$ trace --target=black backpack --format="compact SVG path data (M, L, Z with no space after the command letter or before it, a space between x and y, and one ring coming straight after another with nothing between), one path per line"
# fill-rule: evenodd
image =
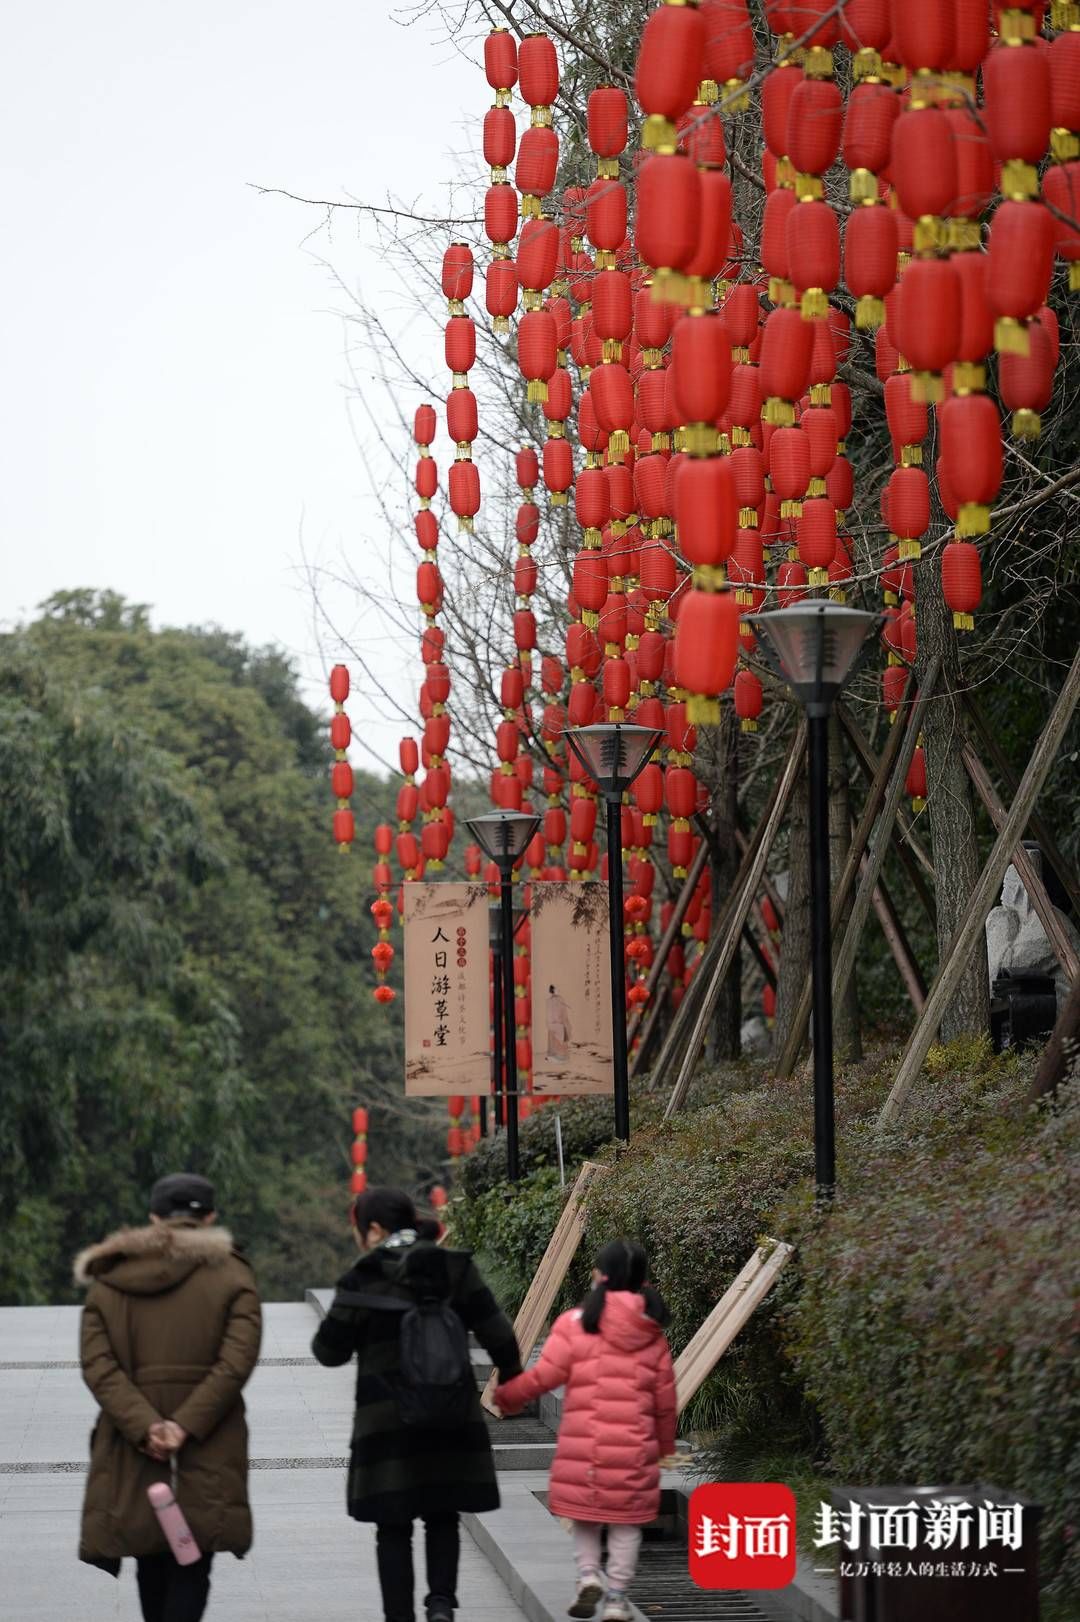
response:
M410 1278L407 1266L400 1281L414 1295L411 1300L364 1292L349 1295L349 1304L401 1314L398 1375L391 1380L400 1420L405 1426L444 1429L460 1427L468 1421L477 1393L465 1326L446 1296L436 1293L429 1281Z

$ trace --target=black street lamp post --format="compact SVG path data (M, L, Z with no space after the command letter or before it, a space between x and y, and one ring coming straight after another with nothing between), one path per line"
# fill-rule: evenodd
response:
M489 911L489 945L493 959L493 1028L494 1040L493 1063L493 1102L494 1124L500 1130L505 1124L505 1096L503 1015L504 995L502 960L502 916L501 901L491 903ZM513 930L515 937L527 914L526 908L514 908ZM481 1125L483 1135L487 1136L487 1100L481 1098ZM515 1024L512 1018L508 1024Z
M661 730L621 723L601 723L565 731L567 742L605 800L607 815L610 961L614 1079L615 1136L623 1142L629 1142L630 1130L625 971L623 947L624 932L621 821L622 796L639 774L664 736Z
M503 1060L505 1124L507 1143L507 1174L512 1182L519 1177L517 1065L513 1023L514 1000L513 958L514 915L512 880L513 870L540 824L540 818L530 813L500 810L467 820L466 824L472 837L491 861L497 865L500 873L500 931L501 941Z
M828 818L828 720L834 701L856 669L870 633L881 623L879 615L826 602L804 602L784 609L746 617L770 666L791 688L807 713L811 900L812 1020L814 1099L815 1182L820 1197L831 1197L835 1187L835 1138L831 939L831 887Z

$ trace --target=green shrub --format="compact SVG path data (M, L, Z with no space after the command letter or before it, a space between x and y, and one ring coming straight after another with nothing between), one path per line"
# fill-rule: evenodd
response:
M613 1112L611 1098L580 1097L547 1104L519 1124L519 1155L521 1174L525 1177L542 1167L557 1167L558 1161L555 1136L555 1116L560 1118L564 1160L568 1178L581 1162L596 1155L613 1137ZM505 1135L500 1133L481 1140L465 1160L459 1172L459 1187L468 1199L472 1199L502 1184L505 1178L506 1156Z
M479 1266L505 1312L515 1314L546 1247L566 1199L566 1190L560 1187L557 1170L543 1166L516 1184L501 1182L470 1200L454 1200L449 1208L452 1243L474 1251Z
M704 1466L715 1479L775 1479L777 1471L811 1494L822 1480L990 1481L1044 1504L1043 1568L1057 1596L1080 1592L1080 1543L1066 1507L1080 1501L1080 1384L1075 1379L1080 1332L1072 1304L1080 1297L1080 1263L1074 1233L1080 1198L1080 1082L1063 1092L1057 1108L1032 1111L1023 1104L1032 1056L995 1056L980 1042L934 1048L902 1119L880 1134L875 1120L895 1070L895 1054L839 1070L837 1078L838 1195L824 1211L812 1203L812 1099L806 1072L782 1084L743 1065L697 1079L692 1100L709 1100L667 1122L657 1119L659 1100L648 1100L636 1118L633 1142L595 1183L587 1206L585 1239L562 1293L563 1305L581 1296L596 1248L623 1233L646 1246L653 1280L672 1306L672 1347L677 1354L766 1234L796 1244L795 1257L690 1406L683 1423L700 1434ZM511 1279L511 1311L525 1289L563 1204L553 1166L543 1164L513 1190L501 1183L455 1203L455 1232ZM582 1101L581 1139L596 1105Z
M1066 1506L1080 1503L1080 1384L1076 1377L1080 1338L1075 1304L1080 1297L1080 1254L1075 1241L1080 1202L1080 1097L1074 1085L1056 1108L1020 1128L1017 1117L994 1111L984 1123L991 1145L963 1134L944 1139L939 1127L924 1138L922 1153L897 1159L879 1150L866 1158L858 1185L804 1243L800 1257L801 1290L788 1315L792 1366L821 1417L830 1465L843 1477L865 1481L988 1481L1043 1503L1043 1563L1061 1592L1080 1592L1080 1542Z

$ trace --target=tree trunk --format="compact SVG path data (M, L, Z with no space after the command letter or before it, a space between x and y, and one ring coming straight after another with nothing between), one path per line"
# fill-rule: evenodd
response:
M715 735L720 774L713 800L712 833L710 840L712 919L715 928L739 867L739 853L736 836L736 816L738 781L738 721L732 706L726 705L721 708L721 720ZM710 1040L710 1058L713 1062L738 1058L741 1052L742 995L741 990L742 952L737 948L716 1009Z
M810 966L810 879L808 827L809 821L808 785L804 765L793 790L789 819L788 864L789 870L778 978L776 1016L773 1038L773 1053L779 1055L785 1046Z
M835 894L851 843L851 809L847 763L845 758L839 719L834 711L829 721L829 835L831 891ZM853 970L842 1000L834 1009L834 1049L838 1057L856 1061L862 1058L862 1052L856 974ZM851 901L843 912L835 939L841 939L851 912Z
M956 644L941 586L940 563L936 558L930 566L922 565L918 610L918 649L916 666L920 679L933 655L941 657L942 667L933 701L928 705L922 731L928 789L927 806L935 872L938 963L944 963L952 939L980 874L973 788L962 761L962 703L959 693L959 671ZM983 938L941 1020L941 1041L988 1032L990 1019L987 956Z

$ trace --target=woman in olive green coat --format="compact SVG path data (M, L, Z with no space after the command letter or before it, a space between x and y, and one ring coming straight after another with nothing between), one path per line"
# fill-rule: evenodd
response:
M93 1431L79 1552L81 1559L118 1574L123 1556L136 1558L143 1615L150 1622L167 1613L198 1619L205 1607L212 1554L229 1551L241 1557L251 1546L252 1527L247 1495L247 1432L242 1390L257 1362L261 1333L260 1305L252 1272L225 1229L214 1226L214 1192L205 1179L184 1174L160 1180L152 1193L150 1226L118 1231L76 1258L75 1280L88 1289L81 1325L82 1375L101 1408ZM170 1458L176 1458L176 1496L203 1556L196 1566L178 1567L146 1495L150 1484L170 1481ZM179 1587L186 1593L182 1605L170 1591Z

